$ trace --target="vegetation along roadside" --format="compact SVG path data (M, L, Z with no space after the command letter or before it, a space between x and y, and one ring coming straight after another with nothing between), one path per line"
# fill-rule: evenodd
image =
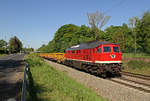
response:
M6 56L6 54L0 54L0 58L2 56Z
M29 84L29 91L27 95L27 101L107 101L107 100L101 97L100 97L94 92L87 88L83 85L77 82L73 79L62 72L56 70L52 67L50 66L41 58L36 54L26 55L26 60L29 64L29 70L28 74Z

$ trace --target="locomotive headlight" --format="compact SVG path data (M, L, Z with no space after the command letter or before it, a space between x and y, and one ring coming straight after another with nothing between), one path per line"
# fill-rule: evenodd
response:
M111 54L111 58L115 58L115 57L114 53L112 56Z

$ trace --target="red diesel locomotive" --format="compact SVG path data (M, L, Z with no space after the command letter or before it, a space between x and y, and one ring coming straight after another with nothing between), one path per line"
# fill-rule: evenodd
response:
M111 74L116 75L120 75L120 74L122 67L122 63L121 59L122 54L120 50L119 45L111 42L102 41L104 42L96 41L92 41L94 42L88 42L79 44L66 49L65 54L65 64L68 65L72 66L79 69L84 70L88 72L90 72L96 75L100 75L104 77Z

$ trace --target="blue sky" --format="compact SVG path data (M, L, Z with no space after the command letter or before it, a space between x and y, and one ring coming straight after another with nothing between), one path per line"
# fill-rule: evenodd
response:
M15 35L21 40L24 45L24 47L32 47L37 49L38 48L43 44L47 44L53 37L58 28L65 24L68 24L83 25L83 24L89 26L88 22L87 13L87 12L92 13L90 12L103 11L106 15L111 16L111 17L107 24L102 28L104 29L109 26L112 25L122 25L122 23L128 23L129 18L135 16L139 16L137 17L141 18L144 11L150 10L150 0L0 0L0 39L3 39L7 41L9 40L9 38Z

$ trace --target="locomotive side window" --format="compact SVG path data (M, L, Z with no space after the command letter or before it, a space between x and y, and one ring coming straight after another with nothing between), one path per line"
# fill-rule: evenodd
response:
M113 47L113 51L115 52L119 52L119 48L117 47Z
M97 53L101 53L101 48L98 48L97 51Z
M111 52L111 48L108 46L104 46L103 51L106 52Z

